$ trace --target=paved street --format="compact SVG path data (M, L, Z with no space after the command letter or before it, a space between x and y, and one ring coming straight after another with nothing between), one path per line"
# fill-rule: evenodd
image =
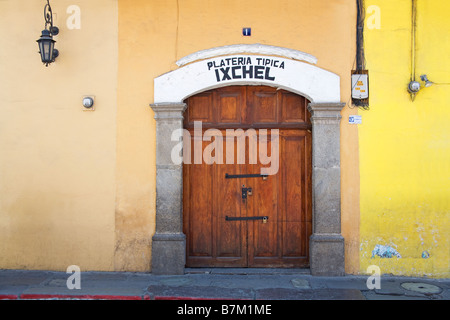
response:
M287 269L186 269L186 274L179 276L160 276L147 273L117 272L80 272L78 280L79 288L69 289L67 285L68 280L72 275L64 272L42 271L0 270L0 299L26 300L31 299L72 299L95 300L450 300L450 280L406 277L381 276L380 288L369 289L367 285L368 276L320 277L311 276L308 270L297 269L293 270ZM75 284L73 277L71 283Z

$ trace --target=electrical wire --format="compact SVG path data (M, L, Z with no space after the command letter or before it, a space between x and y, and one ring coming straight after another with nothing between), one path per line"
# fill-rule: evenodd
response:
M365 7L364 0L357 0L357 23L356 48L357 52L356 59L356 70L364 70L366 62L365 60L364 45L364 31L365 11Z
M365 13L365 5L364 0L357 0L356 2L357 6L356 33L356 73L362 73L366 68L366 62L364 48L364 35ZM352 104L364 110L369 110L368 100L358 100L354 99ZM352 89L353 92L353 86Z

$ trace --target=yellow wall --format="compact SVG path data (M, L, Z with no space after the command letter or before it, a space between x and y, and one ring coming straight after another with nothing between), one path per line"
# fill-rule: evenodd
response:
M379 7L381 15L380 29L366 30L365 36L367 67L370 73L370 111L362 112L363 122L359 127L361 191L361 223L360 270L363 274L369 265L378 265L383 273L391 273L399 275L427 275L435 277L449 277L450 245L449 241L450 227L450 133L449 129L450 113L449 102L450 62L447 56L450 49L450 44L447 38L450 30L448 15L450 4L447 0L417 0L417 23L416 80L422 74L427 74L429 79L437 84L422 89L413 102L406 90L411 75L411 0L392 1L386 0L366 1L366 6L375 5ZM402 257L384 258L376 256L372 259L372 251L376 245L392 246ZM429 253L429 259L421 256L425 251Z
M116 143L115 139L117 63L117 1L105 0L51 1L56 18L55 23L60 29L60 34L55 37L60 55L55 63L46 68L41 62L36 41L44 27L43 9L46 1L16 0L0 1L0 37L4 43L0 46L0 253L0 268L15 268L65 270L71 264L79 265L82 270L113 270L114 243L115 171ZM66 12L67 8L75 3L81 10L81 29L69 30L65 21L72 15ZM96 96L95 111L87 112L82 110L82 98L85 94Z
M154 231L155 193L155 125L149 104L153 102L153 82L154 78L177 68L175 62L186 55L205 49L234 44L258 43L295 49L312 54L318 58L318 66L341 76L342 101L348 103L350 91L350 75L355 55L355 37L356 3L352 0L327 1L309 0L298 1L286 0L217 0L213 1L201 0L135 0L131 1L119 1L119 71L118 86L117 187L116 232L118 241L115 262L115 270L148 270L151 256L150 238ZM348 125L348 115L358 112L345 107L343 113L341 161L342 183L342 231L346 241L346 271L350 273L359 272L359 183L357 126ZM242 37L242 27L252 27L252 37Z

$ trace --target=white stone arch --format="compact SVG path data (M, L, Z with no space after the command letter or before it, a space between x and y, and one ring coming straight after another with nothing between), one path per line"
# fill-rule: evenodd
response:
M183 184L182 165L173 163L171 159L171 149L180 143L171 139L173 131L183 129L183 114L186 108L185 99L200 92L220 87L234 85L265 85L287 90L306 97L311 102L307 108L311 112L313 165L312 172L313 204L313 233L310 239L310 270L313 275L344 275L344 240L341 234L340 195L340 113L345 104L340 102L340 76L311 64L316 62L315 58L309 55L295 50L263 45L235 45L204 50L193 54L177 62L183 67L157 77L154 81L154 102L151 106L155 114L156 124L156 229L152 241L152 272L156 274L183 274L185 265L185 250L186 244L182 220L182 188ZM264 60L264 69L258 68ZM229 68L227 72L228 77L225 76L225 68ZM250 65L253 73L250 78ZM251 64L238 62L248 62L249 57Z
M177 63L184 66L154 79L154 103L180 103L188 97L207 90L230 85L265 85L287 90L303 96L314 103L340 103L340 76L311 64L316 62L315 57L299 51L272 46L258 45L234 45L204 50L181 59ZM262 75L262 79L254 74L252 78L248 74L244 79L242 68L250 68L250 64L241 65L232 63L242 61L248 62L250 58L254 69L263 66L270 69L270 77L275 80L266 79L265 75L266 69ZM236 68L236 78L219 81L215 72L218 68L221 80L223 75L220 66L224 61L226 65L222 68L227 69L231 77L232 68ZM269 60L276 65L260 65ZM244 52L252 52L252 54L244 54ZM209 57L214 53L216 57Z
M178 60L176 63L180 67L189 63L214 57L235 54L254 54L274 56L278 56L306 62L313 64L317 64L317 58L312 55L297 50L275 46L260 44L238 44L236 45L229 45L203 50L193 53Z

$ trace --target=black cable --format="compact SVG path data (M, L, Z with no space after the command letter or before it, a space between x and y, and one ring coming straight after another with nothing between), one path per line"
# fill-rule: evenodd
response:
M367 74L366 67L366 63L364 49L364 34L365 12L365 7L364 0L357 0L357 8L356 31L356 74ZM365 110L369 110L368 99L352 99L352 103L356 106Z
M365 13L364 0L357 0L357 22L356 48L357 52L356 59L356 70L365 70L365 65L364 42L364 29Z

